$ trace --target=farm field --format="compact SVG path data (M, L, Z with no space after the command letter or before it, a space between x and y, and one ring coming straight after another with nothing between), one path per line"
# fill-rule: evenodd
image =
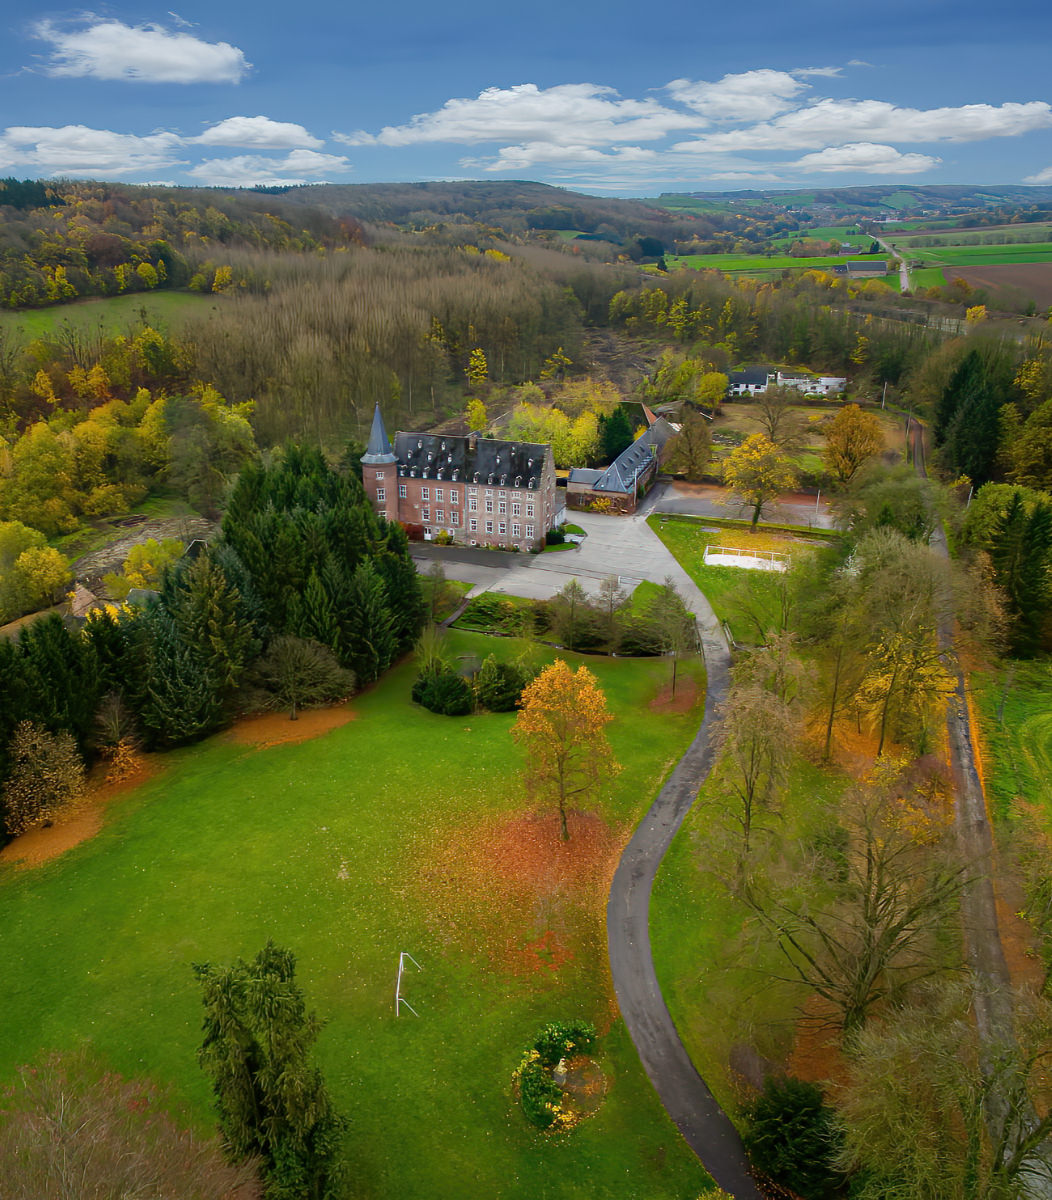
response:
M143 313L150 324L177 328L187 316L196 316L224 302L218 296L174 291L148 293L82 300L75 303L18 312L0 311L0 329L28 340L49 334L66 324L76 329L112 335L138 324Z
M6 1035L0 1042L0 1081L9 1081L16 1065L88 1041L109 1066L125 1074L145 1073L171 1088L199 1129L211 1127L209 1085L195 1060L202 1012L190 964L251 956L270 938L294 951L308 1005L326 1019L317 1054L337 1104L350 1118L349 1155L358 1194L379 1197L623 1198L691 1200L706 1189L707 1178L661 1110L616 1012L605 956L605 892L620 848L697 727L701 707L677 713L656 702L668 669L658 660L612 660L563 655L594 670L616 716L609 733L623 771L589 812L572 816L570 843L557 841L557 818L522 801L510 714L441 718L409 703L413 664L404 663L352 703L354 719L308 742L255 746L250 725L165 757L157 776L115 802L101 832L58 858L28 869L0 862L0 911L8 969L0 981ZM546 1137L526 1123L512 1096L510 1077L523 1049L545 1020L591 1018L604 1034L599 1054L610 1087L600 1111L566 1137ZM524 643L453 633L453 653L518 655ZM403 993L420 1015L393 1016L393 988L400 950L421 964L404 978Z
M997 293L1002 292L1006 305L1013 299L1018 299L1019 293L1032 300L1040 308L1052 307L1052 261L1040 263L1027 263L995 265L980 267L959 267L942 273L962 278L974 288L984 288L991 290L993 305L998 305Z
M930 264L941 264L946 267L955 266L982 266L1052 262L1052 241L1039 243L1015 244L997 246L950 246L926 247L911 251L911 255Z
M811 269L826 269L836 264L849 264L855 261L866 263L885 261L891 256L885 253L853 257L837 256L809 257L803 258L786 255L762 255L721 254L680 256L666 255L666 262L669 267L683 266L695 269L717 269L725 272L736 273L766 272L788 269L804 270Z

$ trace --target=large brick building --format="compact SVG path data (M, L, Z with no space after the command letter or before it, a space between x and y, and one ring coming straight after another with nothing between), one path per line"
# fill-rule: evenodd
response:
M432 539L444 534L461 543L527 551L538 545L560 517L553 456L549 445L482 438L476 434L464 436L398 432L392 446L377 405L367 449L361 460L364 487L378 514L405 525L411 537Z

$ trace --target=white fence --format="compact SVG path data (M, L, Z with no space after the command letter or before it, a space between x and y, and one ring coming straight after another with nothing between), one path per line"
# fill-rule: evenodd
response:
M780 572L787 570L789 556L781 552L719 546L706 546L703 559L705 565L725 565Z

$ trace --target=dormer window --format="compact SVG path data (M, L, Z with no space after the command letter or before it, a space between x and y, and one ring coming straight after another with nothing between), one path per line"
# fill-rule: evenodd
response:
M518 488L521 487L522 477L520 475L515 477L514 487Z
M422 449L423 445L423 444L422 440L418 440L417 445L417 449Z

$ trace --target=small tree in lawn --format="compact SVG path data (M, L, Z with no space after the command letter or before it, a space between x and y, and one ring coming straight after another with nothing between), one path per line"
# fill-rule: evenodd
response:
M779 447L764 434L760 433L751 436L729 455L724 465L724 480L745 506L752 508L751 526L755 529L764 510L780 493L795 486L797 481L796 474L789 460L784 457Z
M837 412L826 431L826 443L823 454L825 465L840 483L848 484L863 466L878 454L883 446L883 433L879 419L875 414L865 412L856 404L848 404Z
M9 750L11 769L3 788L4 822L9 833L16 835L49 821L58 811L81 793L84 781L84 767L72 735L65 731L53 734L41 726L29 721L22 721L17 725Z
M583 666L573 673L563 660L556 660L523 690L520 710L511 733L526 750L525 781L530 794L540 798L554 800L559 810L562 840L569 840L566 809L568 802L596 788L619 770L604 731L613 716L607 709L605 697L593 675Z
M250 963L238 958L229 966L196 963L194 970L202 986L205 1015L199 1061L212 1078L220 1129L231 1159L236 1162L259 1158L267 1200L334 1200L342 1194L342 1141L347 1121L333 1110L321 1072L310 1063L310 1052L321 1027L316 1015L306 1012L303 995L295 980L295 955L269 942Z

